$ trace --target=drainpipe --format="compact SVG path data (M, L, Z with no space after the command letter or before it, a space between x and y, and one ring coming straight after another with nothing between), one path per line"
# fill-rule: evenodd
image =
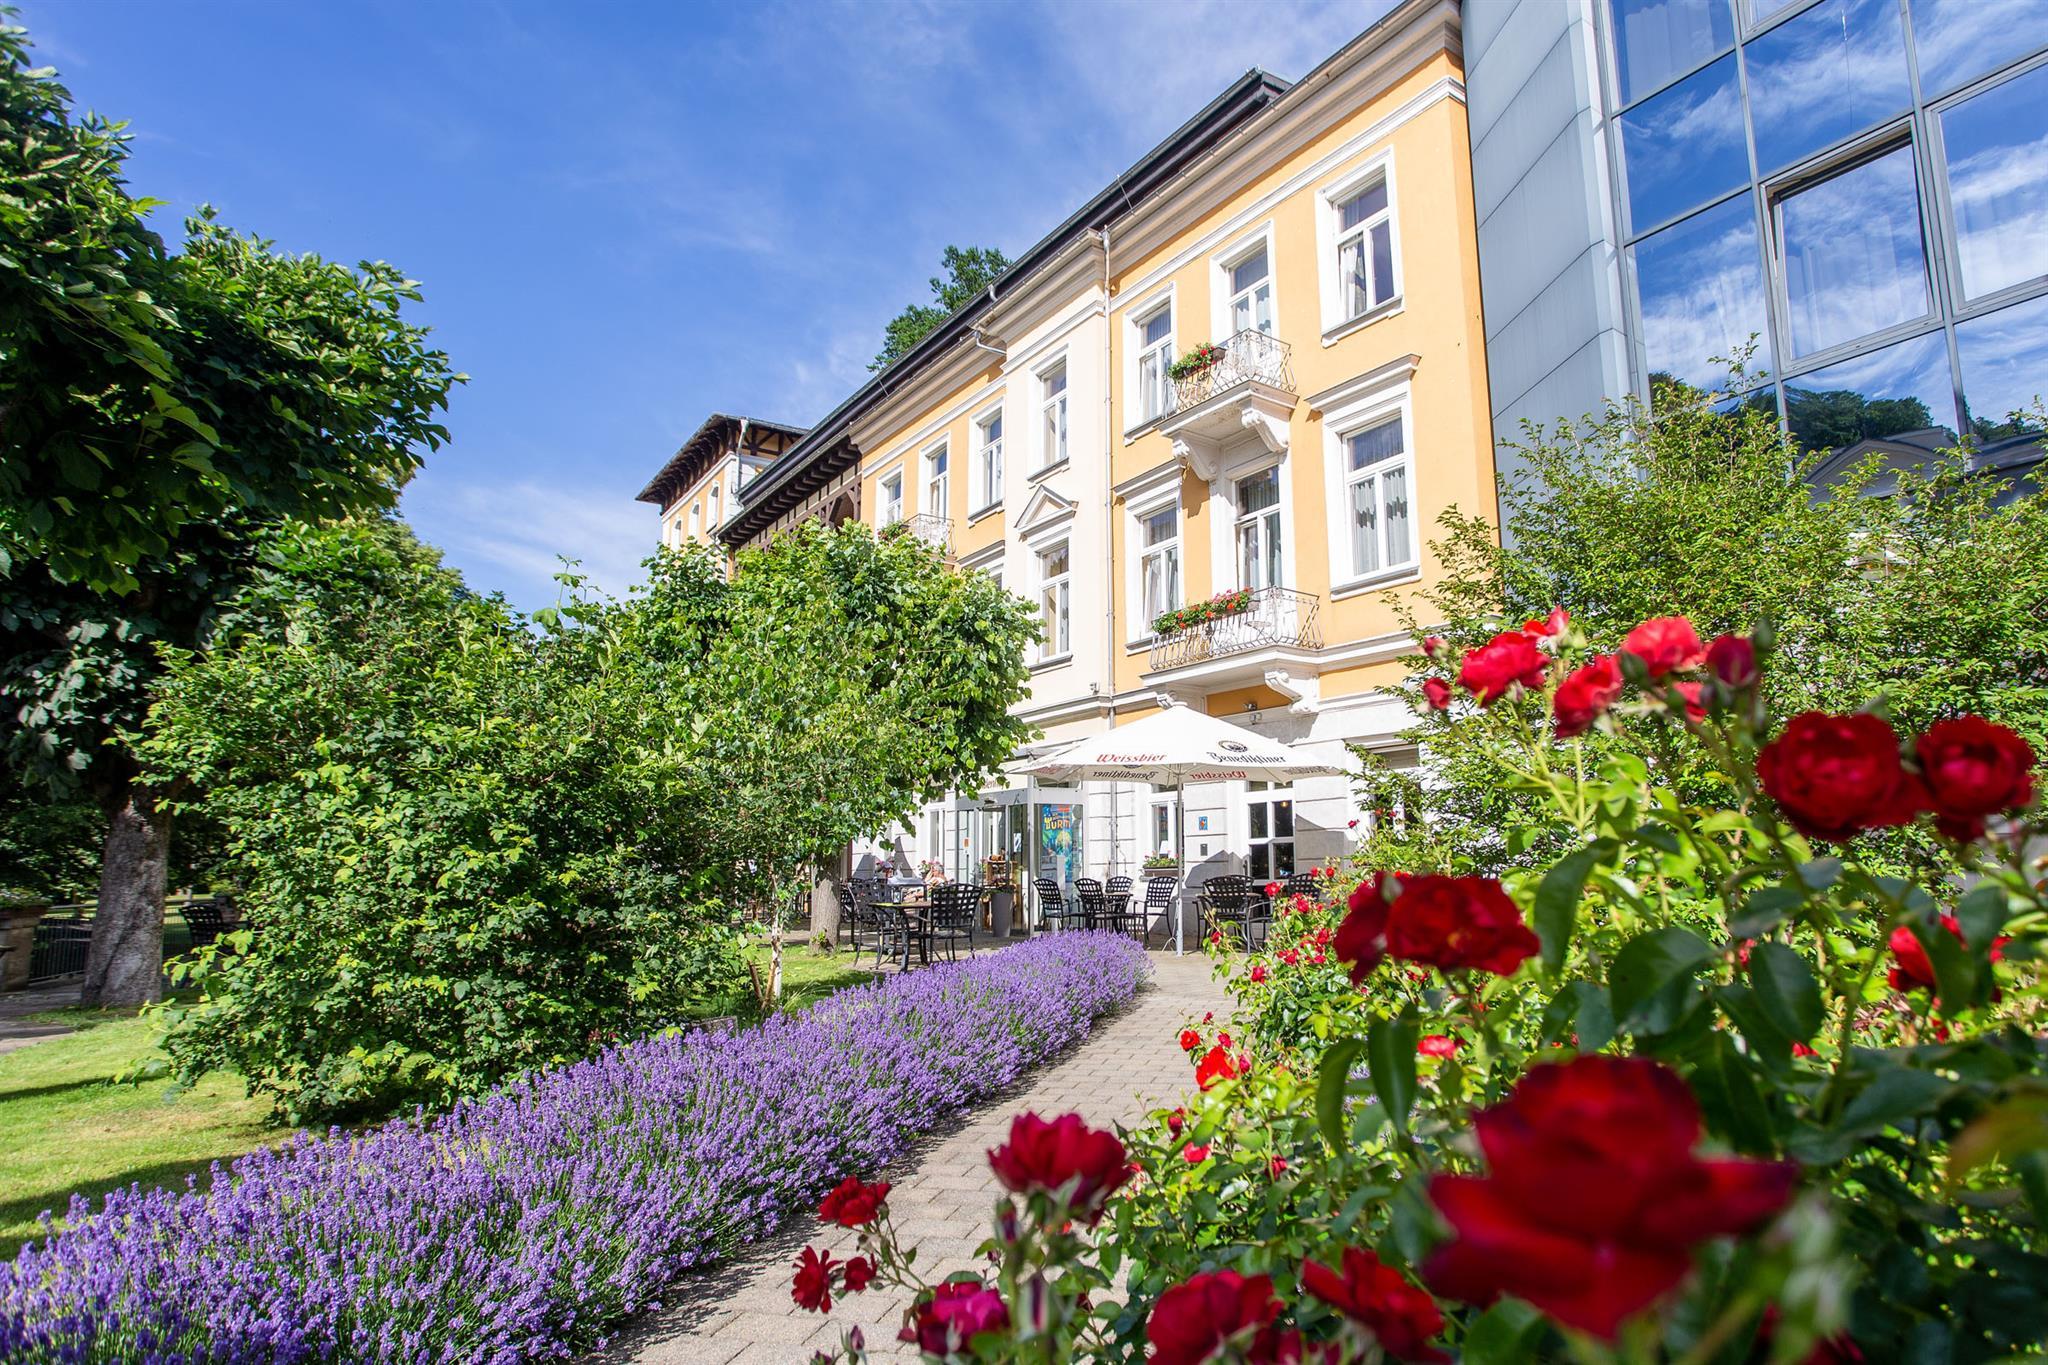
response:
M1111 232L1106 222L1098 229L1103 258L1102 287L1104 318L1104 457L1102 467L1104 519L1102 524L1105 585L1111 609L1105 613L1105 671L1108 688L1106 719L1111 730L1115 724L1117 686L1115 673L1117 648L1116 603L1120 588L1114 573L1113 542L1114 538L1113 477L1114 422L1112 404L1113 324L1110 307L1111 277L1110 258ZM1116 875L1120 857L1120 817L1121 783L1112 783L1112 833L1110 875Z

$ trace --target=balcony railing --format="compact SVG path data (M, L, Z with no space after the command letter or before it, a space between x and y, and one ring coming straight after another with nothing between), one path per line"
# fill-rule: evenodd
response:
M1149 653L1148 672L1176 668L1272 647L1320 648L1319 597L1279 586L1253 590L1248 607L1242 611L1172 631L1156 638Z
M1240 385L1253 381L1293 394L1294 382L1291 370L1291 348L1278 338L1254 328L1238 332L1222 343L1222 356L1207 368L1174 380L1175 409L1183 412Z
M929 513L918 513L905 518L901 523L902 533L916 536L936 546L949 556L952 551L952 521L948 518Z

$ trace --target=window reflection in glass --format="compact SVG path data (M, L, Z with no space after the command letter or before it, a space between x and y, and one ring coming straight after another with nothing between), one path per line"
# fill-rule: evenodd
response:
M1641 311L1641 330L1649 371L1707 389L1722 387L1728 380L1728 367L1719 357L1734 357L1768 329L1752 204L1744 194L1642 240L1633 249ZM1768 365L1767 354L1754 359Z
M2048 45L2048 6L2037 0L1911 0L1911 24L1923 99L1931 100Z
M1613 16L1617 33L1616 56L1623 103L1631 101L1733 44L1733 26L1727 0L1614 0Z
M1836 452L1824 468L1830 472L1844 470L1875 450L1899 464L1917 463L1956 442L1954 399L1945 336L1939 331L1784 381L1789 429L1806 450Z
M1807 355L1927 314L1930 301L1911 146L1901 145L1851 169L1787 195L1777 205L1793 355Z
M1964 295L1973 299L2048 274L2048 68L2038 68L1977 95L1943 112L1942 127Z
M1785 167L1860 130L1909 110L1911 94L1897 0L1829 0L1772 28L1745 45L1744 53L1758 166L1766 173Z
M1638 233L1709 201L1748 180L1749 170L1734 58L1732 54L1620 115L1631 230Z
M2041 430L2033 412L2048 389L2048 296L2015 305L1956 326L1966 420L1973 435L1986 446Z

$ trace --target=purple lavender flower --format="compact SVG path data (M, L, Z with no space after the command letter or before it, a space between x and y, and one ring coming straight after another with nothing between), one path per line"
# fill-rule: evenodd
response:
M806 1010L745 1031L662 1035L614 1048L582 1063L536 1073L437 1117L394 1122L366 1136L306 1134L215 1168L210 1189L115 1191L96 1213L80 1198L49 1235L0 1268L0 1360L41 1362L508 1362L573 1356L612 1323L649 1305L671 1280L809 1208L846 1172L875 1172L914 1137L1085 1036L1096 1017L1129 1001L1150 969L1139 946L1112 935L1070 932L835 994Z

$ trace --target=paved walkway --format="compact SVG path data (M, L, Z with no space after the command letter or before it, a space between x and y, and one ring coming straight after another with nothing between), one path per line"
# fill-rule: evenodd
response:
M26 1017L73 1007L79 1003L80 987L75 983L48 987L34 987L0 995L0 1055L73 1032L69 1026Z
M1169 952L1153 954L1154 980L1132 1009L1099 1024L1088 1041L923 1144L882 1176L893 1181L890 1213L906 1244L918 1246L920 1269L930 1281L973 1266L971 1252L988 1234L996 1186L986 1154L1004 1139L1012 1116L1028 1108L1049 1116L1078 1110L1094 1125L1129 1124L1192 1087L1192 1071L1174 1040L1183 1023L1211 1009L1221 1014L1227 1001L1201 955L1177 959ZM679 1283L665 1310L632 1326L602 1361L648 1365L802 1365L819 1349L834 1350L843 1328L858 1324L875 1359L916 1359L896 1338L909 1297L876 1289L835 1301L831 1315L799 1311L791 1300L792 1262L807 1241L844 1258L854 1252L855 1234L800 1218L732 1263Z

